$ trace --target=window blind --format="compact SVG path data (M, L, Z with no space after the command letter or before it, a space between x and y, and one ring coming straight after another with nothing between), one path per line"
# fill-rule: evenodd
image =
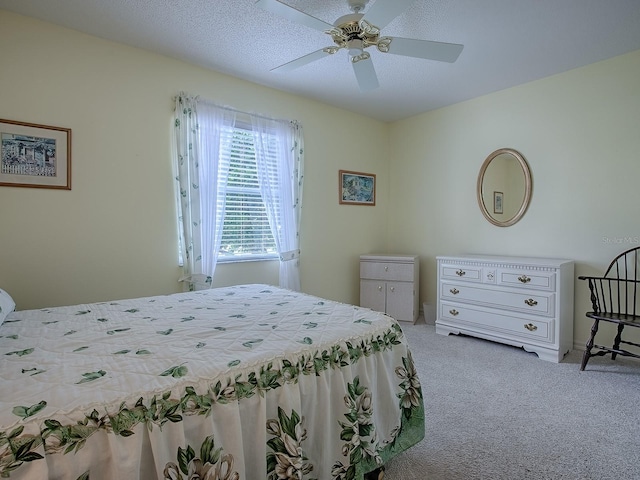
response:
M228 133L231 137L229 153L224 153L221 161L228 162L229 170L224 208L225 212L221 245L219 252L219 261L243 260L269 258L277 257L277 251L266 213L265 206L259 187L254 144L252 132L246 129L237 127ZM269 163L275 165L275 154Z

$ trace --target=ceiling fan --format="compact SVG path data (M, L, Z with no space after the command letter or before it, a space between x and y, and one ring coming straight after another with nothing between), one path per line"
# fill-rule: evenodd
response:
M463 45L407 38L379 36L383 28L412 4L416 0L376 0L366 13L362 13L369 0L346 0L352 13L340 17L332 25L286 4L278 0L257 0L256 5L265 10L295 22L323 32L331 36L334 44L303 56L275 68L271 71L288 72L335 53L344 48L348 52L360 90L370 90L380 87L370 54L365 49L375 45L380 52L451 63L455 62L463 49Z

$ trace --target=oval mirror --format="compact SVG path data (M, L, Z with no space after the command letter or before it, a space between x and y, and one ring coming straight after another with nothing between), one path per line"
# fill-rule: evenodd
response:
M506 147L492 152L485 160L480 169L477 184L477 196L480 209L489 222L497 226L506 227L514 224L520 220L528 208L531 196L532 188L531 172L525 158L517 151Z

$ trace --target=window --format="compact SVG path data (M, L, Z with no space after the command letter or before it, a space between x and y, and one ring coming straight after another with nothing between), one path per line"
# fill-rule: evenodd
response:
M225 212L221 244L219 251L218 261L222 262L278 258L277 248L270 228L264 202L259 188L253 136L252 132L245 128L235 127L232 132L231 146L228 160L229 170L225 202Z
M173 160L175 171L175 185L179 248L183 262L180 280L188 290L197 290L211 287L217 263L269 259L279 260L279 286L300 291L299 267L300 249L299 243L303 176L303 142L301 125L295 121L273 119L218 106L208 101L182 93L176 97L174 126L175 138Z

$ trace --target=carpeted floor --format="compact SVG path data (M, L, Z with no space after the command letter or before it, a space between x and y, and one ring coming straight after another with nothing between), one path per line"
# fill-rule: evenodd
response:
M436 335L434 326L420 321L416 324L402 323L421 379L425 403L426 435L423 441L387 464L385 480L556 479L586 480L605 479L640 480L640 362L629 359L592 358L583 373L579 371L581 352L573 351L559 364L539 360L536 355L517 348L469 337Z

